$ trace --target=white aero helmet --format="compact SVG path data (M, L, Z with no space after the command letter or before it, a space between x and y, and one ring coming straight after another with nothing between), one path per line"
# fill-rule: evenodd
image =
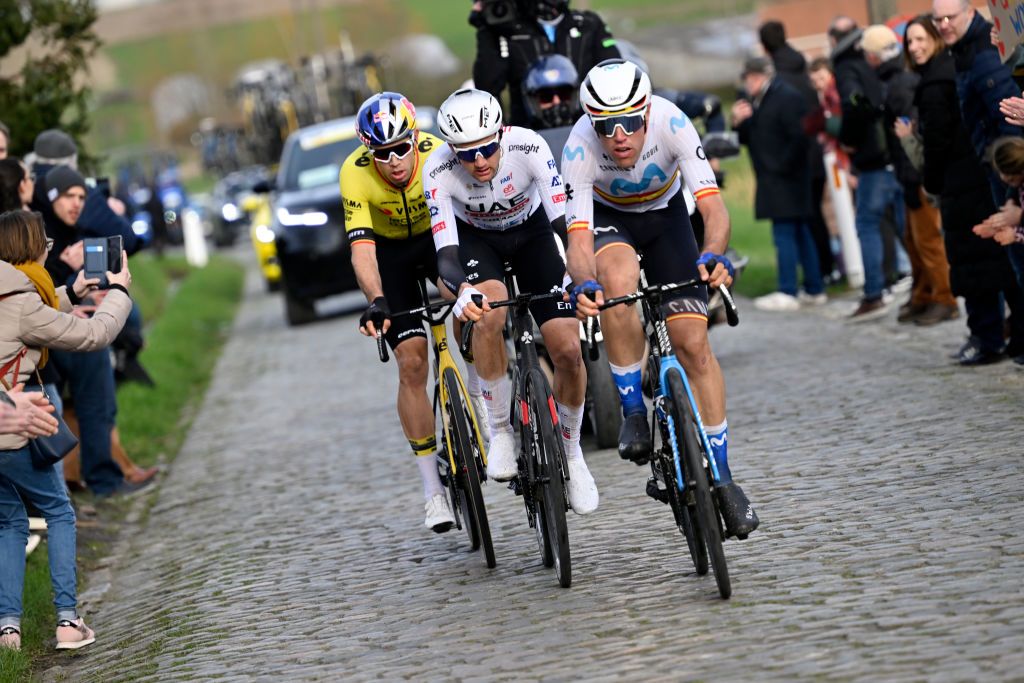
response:
M474 89L462 89L451 94L441 105L438 112L438 126L441 136L448 142L457 146L485 139L494 135L501 129L503 121L502 111L499 102L489 93Z
M592 119L626 115L643 111L650 101L652 90L649 77L641 68L632 62L622 59L608 59L599 63L589 71L580 88L580 101L584 110Z

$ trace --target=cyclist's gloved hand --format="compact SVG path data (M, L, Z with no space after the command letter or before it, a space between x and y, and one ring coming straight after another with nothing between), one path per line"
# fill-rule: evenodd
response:
M735 269L728 258L724 255L706 252L701 255L697 261L697 265L704 265L708 272L709 279L715 267L707 265L713 261L722 264L728 272L730 278L735 278Z
M478 290L472 287L466 287L461 290L453 308L453 314L462 320L466 319L465 313L466 309L472 303L472 296L480 296L486 302L486 297Z
M359 328L362 333L369 335L373 334L366 325L372 323L376 332L385 332L390 315L386 300L383 296L374 299L369 305L360 317L359 324Z
M570 301L576 310L576 316L579 320L583 321L591 317L597 316L599 312L598 305L603 301L603 297L599 297L597 293L603 293L603 288L599 283L594 280L587 280L573 288L570 297ZM580 295L584 295L587 301L586 305L580 299Z
M587 280L573 287L570 294L570 301L574 308L577 304L578 297L581 293L586 295L593 300L593 294L599 291L603 293L603 286L599 284L596 280Z

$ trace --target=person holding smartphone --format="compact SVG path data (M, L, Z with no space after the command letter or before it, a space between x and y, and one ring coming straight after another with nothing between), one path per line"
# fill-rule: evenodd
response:
M99 282L78 271L72 288L57 287L43 265L53 242L47 238L41 218L33 212L17 210L0 214L0 320L0 384L16 390L34 378L38 369L47 364L53 350L103 353L126 321L132 304L128 292L132 281L125 256L119 273L106 272L111 291L91 318L83 319L70 314L71 306L94 289ZM43 471L34 467L29 453L28 438L53 432L55 425L44 422L14 434L0 435L0 567L0 645L17 649L20 645L25 542L28 536L28 520L23 501L31 501L47 521L51 575L57 619L57 649L77 649L95 641L95 634L77 613L75 515L56 465ZM34 406L53 409L37 397Z

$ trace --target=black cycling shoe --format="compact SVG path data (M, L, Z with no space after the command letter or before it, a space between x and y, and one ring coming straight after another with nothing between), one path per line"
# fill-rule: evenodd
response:
M735 536L742 541L759 526L759 520L742 489L734 481L716 487L719 499L719 507L725 523L727 537Z
M631 461L639 465L647 464L651 458L652 446L651 436L646 413L637 413L625 417L620 430L618 448L618 453L622 459Z

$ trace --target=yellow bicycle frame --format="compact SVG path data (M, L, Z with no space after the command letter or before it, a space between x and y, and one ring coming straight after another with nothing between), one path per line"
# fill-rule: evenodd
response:
M486 467L487 458L474 407L470 399L460 372L449 350L445 321L443 320L431 324L435 361L435 377L439 399L438 406L442 406L447 403L448 396L446 386L442 380L445 369L451 368L456 376L464 402L471 418L473 432L480 447L482 462ZM447 412L442 409L441 413L443 426L448 452L450 471L454 473L457 471L452 455L453 434Z

